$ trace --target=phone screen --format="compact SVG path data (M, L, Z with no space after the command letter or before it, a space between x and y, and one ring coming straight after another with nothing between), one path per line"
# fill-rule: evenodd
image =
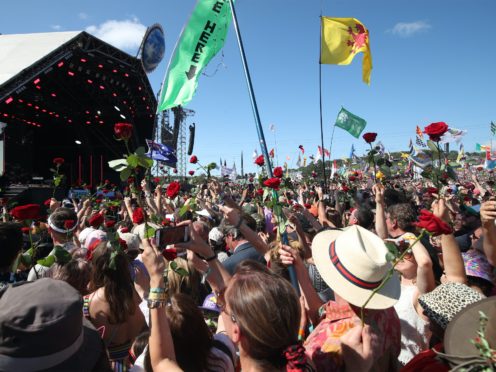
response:
M169 245L189 241L190 236L189 235L189 225L184 225L182 226L168 227L162 228L157 230L155 236L158 243L159 249L165 249Z

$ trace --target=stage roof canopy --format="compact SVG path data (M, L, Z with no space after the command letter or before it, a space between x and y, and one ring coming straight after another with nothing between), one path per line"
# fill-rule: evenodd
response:
M63 150L72 152L76 140L81 142L89 153L106 153L110 156L122 156L122 144L113 139L113 125L118 122L130 122L135 128L133 143L143 145L145 138L152 138L157 102L147 76L143 69L141 61L85 32L56 32L50 33L11 35L0 35L0 122L6 122L7 148L6 158L7 166L10 161L8 151L10 145L26 144L37 151L35 162L46 162L46 159L39 160L40 153L54 154Z

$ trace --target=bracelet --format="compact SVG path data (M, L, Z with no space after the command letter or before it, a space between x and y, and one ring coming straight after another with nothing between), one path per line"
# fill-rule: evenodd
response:
M242 216L241 215L239 221L234 227L234 228L239 229L244 220Z
M211 256L207 258L205 258L205 261L209 262L216 259L217 257L217 253L213 252L215 253Z
M155 301L166 301L167 299L167 297L165 293L149 293L148 298L148 300Z
M166 301L148 300L147 303L149 309L153 309L165 307L167 303L167 301Z
M158 287L154 288L150 288L150 293L165 293L165 288L163 287Z

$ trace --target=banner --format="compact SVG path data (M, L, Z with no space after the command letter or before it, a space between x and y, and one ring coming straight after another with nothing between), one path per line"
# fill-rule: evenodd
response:
M352 135L358 139L366 125L366 121L363 119L355 115L343 108L341 108L336 121L335 125L347 131Z
M231 20L231 11L228 1L210 0L199 0L194 9L187 24L183 30L176 46L163 83L160 99L157 110L162 111L179 105L183 105L191 101L197 87L200 74L204 68L223 46Z

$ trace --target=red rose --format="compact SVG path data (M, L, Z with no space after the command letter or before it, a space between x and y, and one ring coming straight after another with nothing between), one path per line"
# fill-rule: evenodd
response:
M159 177L155 177L153 180L155 184L159 184L161 180L161 178Z
M282 167L276 167L273 171L273 175L278 178L282 178L283 176L283 172Z
M135 178L134 177L130 177L127 179L127 183L129 184L134 183Z
M58 166L62 165L64 163L64 159L60 157L55 158L53 159L53 163L57 165Z
M125 141L129 140L132 134L133 129L133 125L129 123L116 123L114 126L114 132L117 138Z
M129 228L127 227L122 227L120 230L121 233L127 233L129 232Z
M428 126L424 128L424 133L428 135L430 140L435 142L439 142L441 137L444 133L448 131L448 126L446 123L442 122L435 122L437 123L432 123L428 125Z
M192 170L191 170L187 173L191 176L193 176L195 172Z
M23 234L29 234L30 230L30 228L28 227L22 227L21 230Z
M133 211L132 218L133 223L138 224L140 224L144 222L144 216L143 209L139 207Z
M438 189L434 187L428 187L426 191L427 193L433 195L431 194L436 194L438 193Z
M51 198L50 198L46 200L45 200L43 204L47 207L49 207L51 203Z
M317 173L313 171L312 171L311 175L314 179L315 178L317 177Z
M420 211L420 215L417 222L413 224L419 228L424 229L434 235L432 236L437 236L443 234L450 234L452 231L451 227L446 223L429 211L424 209Z
M251 176L249 179L249 182L253 182L254 180L253 176L252 178Z
M342 191L344 192L348 192L350 190L348 186L344 184L343 184L341 188Z
M309 209L313 206L311 204L307 203L305 203L304 206L306 209Z
M370 144L370 143L374 142L377 136L377 133L369 132L367 133L366 133L362 136L365 141Z
M279 190L280 182L281 184L281 179L279 178L274 177L266 180L263 182L264 186L268 187L275 190Z
M351 175L348 177L350 182L354 182L356 179L356 177Z
M20 220L30 220L34 219L39 218L40 212L40 206L37 204L28 204L26 205L20 206L13 208L10 212L10 213L15 219Z
M75 220L65 220L64 222L64 226L65 230L70 230L75 226L76 222Z
M173 181L168 186L166 192L167 196L171 199L175 198L178 194L180 190L181 186L179 182Z
M195 164L199 161L198 160L197 156L193 155L192 157L191 155L190 162L191 164Z
M264 190L261 188L260 188L256 190L256 193L261 196L264 194Z
M175 248L171 248L169 249L165 249L162 251L162 255L164 256L167 261L173 261L177 256L177 252Z
M265 156L261 155L259 156L255 159L254 163L260 166L263 166L265 164L264 157Z
M105 226L106 228L110 228L115 227L113 226L117 223L116 222L115 220L109 220L105 221Z
M95 213L89 218L88 222L90 226L96 229L104 222L104 217L103 215L99 213Z
M120 238L118 238L118 242L122 250L127 250L128 248L127 242L124 240Z
M162 226L166 226L170 225L171 221L169 218L166 218L162 220L161 224Z

